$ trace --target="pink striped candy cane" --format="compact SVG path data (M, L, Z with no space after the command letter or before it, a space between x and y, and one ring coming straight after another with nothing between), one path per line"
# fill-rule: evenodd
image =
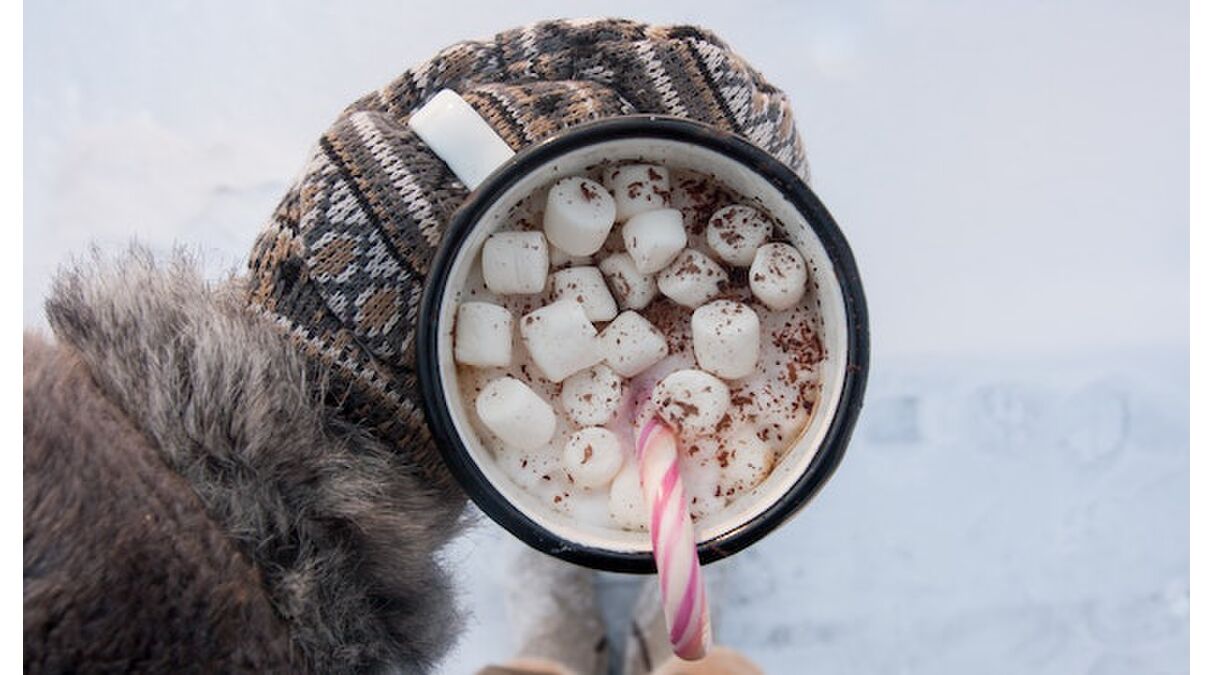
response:
M708 604L696 550L695 539L678 464L677 441L673 431L655 417L643 424L637 439L637 453L643 494L650 512L650 531L670 640L675 654L686 660L702 659L711 643L711 634Z

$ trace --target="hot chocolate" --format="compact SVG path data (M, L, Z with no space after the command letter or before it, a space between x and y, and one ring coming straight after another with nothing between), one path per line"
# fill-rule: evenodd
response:
M761 484L806 426L821 391L818 365L824 356L814 275L783 229L759 204L747 202L708 175L678 166L635 163L588 167L583 175L566 177L545 186L518 203L481 248L480 259L458 294L454 341L460 390L478 436L514 482L556 510L589 524L635 530L647 527L633 448L635 425L657 414L679 433L680 463L693 519L705 519Z

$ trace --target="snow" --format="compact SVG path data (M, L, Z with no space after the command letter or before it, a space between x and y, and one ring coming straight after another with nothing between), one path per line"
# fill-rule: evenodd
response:
M1099 358L1042 359L998 366L976 361L936 359L876 369L866 409L844 463L823 492L799 516L753 547L709 568L729 579L713 599L718 642L742 649L772 673L802 672L807 663L823 673L1045 673L1186 672L1188 644L1188 510L1187 359L1184 351L1153 353L1132 350ZM447 672L468 672L487 655L503 659L511 653L501 622L503 579L478 577L488 542L507 545L495 528L485 526L449 554L475 588L466 600L479 618L447 665Z
M401 2L73 2L30 4L25 15L25 128L24 316L27 326L46 326L40 306L54 268L94 243L111 252L135 237L161 251L182 243L203 253L210 274L243 266L247 249L323 128L347 103L452 42L548 16L614 14L711 26L791 96L807 143L815 188L849 235L864 277L874 323L871 389L853 444L838 474L810 507L763 542L711 568L729 578L714 599L720 641L743 649L772 672L943 673L1179 673L1187 670L1188 626L1187 4L1183 3L1017 2L956 3L867 1L710 3L699 0L519 3L450 0L442 12L416 10ZM513 648L500 573L477 563L508 542L499 528L484 522L445 553L459 573L470 628L441 670L461 674ZM604 586L626 589L635 579L610 576Z

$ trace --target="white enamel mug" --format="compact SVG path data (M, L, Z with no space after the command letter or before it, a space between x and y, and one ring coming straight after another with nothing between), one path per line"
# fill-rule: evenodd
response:
M697 546L701 563L709 563L744 549L796 514L821 489L841 461L860 410L868 372L868 318L863 290L850 248L833 219L807 185L785 165L745 139L701 123L680 118L646 115L625 116L578 125L515 154L458 94L444 90L411 117L410 126L472 191L452 219L430 269L420 311L416 365L428 422L445 461L465 491L483 512L523 541L544 552L581 565L612 571L652 573L655 567L648 534L590 525L555 511L512 482L477 435L459 391L452 335L458 296L487 237L502 226L511 207L543 185L605 162L641 161L703 172L767 211L807 261L820 308L819 334L827 355L821 364L821 395L801 435L760 485L697 523Z

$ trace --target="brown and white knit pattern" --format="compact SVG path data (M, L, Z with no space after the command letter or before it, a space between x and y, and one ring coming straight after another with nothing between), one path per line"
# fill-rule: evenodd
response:
M372 428L414 458L423 474L440 485L452 485L433 449L420 404L414 361L414 328L417 322L421 291L433 256L448 221L467 196L467 189L406 125L411 114L442 88L459 92L516 151L574 126L595 119L637 113L669 114L702 121L745 137L806 177L806 161L787 98L710 32L691 26L655 27L624 20L545 21L502 33L489 40L458 43L351 105L321 138L306 169L279 206L251 253L250 305L292 338L313 364L342 385L336 401L355 422Z

